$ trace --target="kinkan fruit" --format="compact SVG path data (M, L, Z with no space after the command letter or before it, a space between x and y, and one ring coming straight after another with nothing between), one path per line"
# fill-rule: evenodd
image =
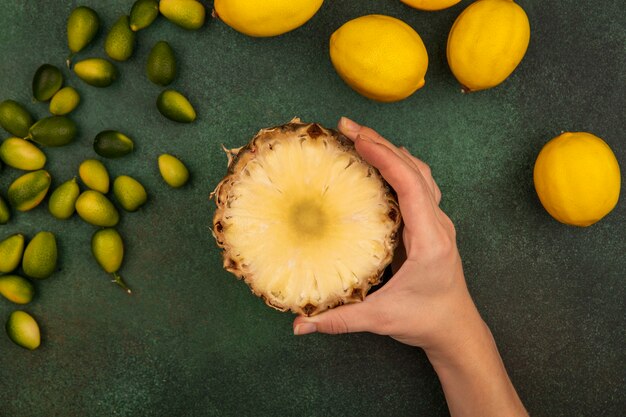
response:
M192 30L196 30L204 25L206 12L204 5L198 1L194 0L160 0L159 7L160 13L173 23L185 29Z
M63 220L70 218L75 211L75 207L76 201L80 193L79 187L75 178L70 179L72 180L67 181L56 188L50 196L48 204L49 211L56 219Z
M30 127L28 136L26 138L45 146L55 147L67 145L74 140L77 135L78 129L75 122L65 116L52 116L41 119Z
M129 22L129 17L125 15L119 18L112 27L105 40L105 51L110 58L119 61L126 61L132 56L135 44L135 32L130 29Z
M19 138L9 138L4 140L0 146L0 159L7 165L17 169L31 171L43 168L47 159L45 155L37 146L26 140Z
M95 226L106 227L111 227L116 225L119 221L119 212L107 197L98 191L92 190L88 190L81 193L77 199L75 207L78 214L83 220Z
M132 292L118 273L124 258L124 245L121 235L115 229L109 228L97 230L92 237L91 245L92 253L97 262L103 270L113 276L113 282L120 286L129 294Z
M159 12L159 2L156 0L137 0L132 6L130 14L130 29L135 32L146 28L151 25L158 16Z
M70 50L70 54L66 62L68 69L71 65L71 60L74 55L84 49L93 39L99 30L100 22L98 15L93 9L85 6L79 6L73 10L68 18L67 25L67 38L68 46Z
M76 63L73 69L78 77L88 84L97 87L102 88L110 86L118 77L118 71L114 64L102 58L89 58Z
M176 61L173 50L167 41L159 41L152 48L148 57L146 68L147 75L151 82L157 85L163 86L167 86L174 80L176 73Z
M19 211L28 211L39 205L46 195L49 189L51 182L50 174L44 170L36 170L23 175L14 180L9 187L7 194L10 203L12 207Z
M40 279L45 279L51 276L56 269L58 256L58 251L55 234L47 231L42 231L35 235L25 248L22 263L22 268L25 274L30 277Z
M108 171L103 163L94 159L88 159L79 164L79 176L85 186L86 185L90 189L98 191L103 194L109 193L110 179Z
M72 87L68 86L61 89L53 96L50 102L49 111L54 115L60 116L65 115L73 111L77 107L80 102L80 96L76 90Z
M177 91L169 89L164 91L157 97L157 108L162 115L171 120L181 123L188 123L193 122L196 118L196 114L195 110L187 98Z
M98 155L108 158L118 158L126 155L133 151L134 147L134 143L131 138L124 134L123 133L111 130L106 130L97 134L94 140L93 148Z
M42 64L37 70L34 76L32 84L33 96L37 101L49 101L61 87L63 83L63 75L57 67L50 64Z
M173 188L179 188L185 185L189 178L189 172L186 166L177 158L169 154L163 154L159 156L158 161L159 172L166 183Z
M9 337L16 344L26 349L33 350L39 348L41 341L41 335L39 327L36 320L31 315L24 311L18 310L11 313L6 324L6 330Z
M29 112L19 103L13 100L6 100L0 103L0 126L12 135L21 138L27 137L30 128L34 122Z

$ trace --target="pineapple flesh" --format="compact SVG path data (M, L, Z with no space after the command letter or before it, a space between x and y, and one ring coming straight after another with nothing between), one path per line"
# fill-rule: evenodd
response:
M212 195L217 206L213 222L213 233L219 246L223 249L224 268L245 281L255 294L263 298L267 304L281 311L290 310L299 314L312 315L344 303L362 301L370 287L378 283L385 268L390 263L396 245L400 218L397 200L380 174L357 154L351 141L339 133L315 124L306 124L296 119L285 125L261 130L247 146L228 151L229 163L227 176L219 183Z

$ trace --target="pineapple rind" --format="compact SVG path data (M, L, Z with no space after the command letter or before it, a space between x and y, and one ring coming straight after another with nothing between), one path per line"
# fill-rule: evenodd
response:
M324 128L316 124L305 124L294 118L289 124L262 130L244 147L227 151L229 158L228 174L218 185L212 194L217 206L213 222L213 233L219 246L223 249L224 268L245 281L256 295L262 297L268 305L281 311L290 310L297 314L314 315L341 304L362 301L372 285L379 283L383 271L391 261L396 244L400 218L397 200L380 174L357 154L351 141L335 131ZM321 205L320 212L331 217L329 224L336 226L325 229L322 215L321 227L308 237L305 233L293 234L286 225L285 208L273 206L266 201L297 201L299 193L311 199L306 206ZM375 209L354 210L351 206L341 208L339 204L324 206L324 201L341 201L346 194L350 196L350 203L362 201L366 205L375 202ZM316 146L328 147L333 155L333 160L329 162L315 160ZM283 173L297 170L311 171L317 168L323 173L318 176L305 176L298 180ZM332 242L343 242L328 248L316 241L317 232L333 236ZM288 158L273 159L279 148L289 154ZM374 231L362 228L361 224L378 224L380 230ZM249 255L245 260L241 252L251 253L263 261L256 264ZM272 233L285 239L264 239L270 227ZM366 175L349 175L348 170L360 169ZM368 187L359 187L351 181L371 182ZM245 208L250 206L260 208L252 214ZM300 144L299 152L293 153L294 144ZM356 259L350 266L345 266L345 260ZM264 259L264 250L273 255ZM306 186L301 188L299 181L304 181ZM313 183L306 183L307 178L312 178ZM294 258L303 262L295 265ZM277 172L266 176L268 170ZM324 184L322 179L327 179L330 184ZM299 251L299 256L292 255L294 251ZM318 197L327 193L329 198ZM299 280L289 279L297 275Z

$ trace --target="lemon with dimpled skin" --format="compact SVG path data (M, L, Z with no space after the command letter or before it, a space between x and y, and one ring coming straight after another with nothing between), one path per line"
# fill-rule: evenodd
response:
M511 0L478 0L465 9L455 21L449 35L447 46L447 57L450 68L456 78L461 84L465 92L482 90L494 87L504 81L515 69L521 61L525 54L530 40L530 27L527 15L521 7Z
M214 11L221 20L234 29L244 34L255 37L269 37L284 34L301 26L313 17L322 5L323 0L302 0L298 1L288 0L266 0L262 2L251 2L247 0L216 0L214 4Z
M621 183L620 169L616 157L608 145L600 138L590 133L582 132L566 132L548 142L539 153L534 168L534 182L536 191L543 206L556 220L566 224L583 227L592 225L608 214L616 205L619 198Z
M422 39L410 26L398 19L383 15L367 15L352 20L346 23L333 33L330 39L330 58L337 72L348 85L364 96L377 101L388 102L398 101L408 97L425 84L425 76L428 65L428 55Z
M400 0L404 3L414 8L421 10L429 11L433 11L442 10L450 7L460 2L460 0Z

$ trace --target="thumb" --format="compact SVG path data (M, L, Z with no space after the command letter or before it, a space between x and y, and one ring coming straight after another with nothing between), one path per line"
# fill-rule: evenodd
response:
M345 305L328 310L316 316L310 317L300 316L295 319L293 325L294 335L303 335L315 332L329 334L336 334L371 331L375 326L372 304L366 301Z

